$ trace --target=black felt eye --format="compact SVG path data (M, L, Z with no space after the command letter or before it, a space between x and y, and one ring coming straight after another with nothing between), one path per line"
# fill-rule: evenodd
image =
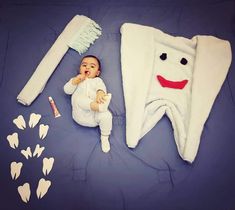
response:
M161 60L166 60L167 58L167 54L166 53L162 53L160 57Z
M183 58L182 58L180 62L182 65L186 65L188 63L187 59Z

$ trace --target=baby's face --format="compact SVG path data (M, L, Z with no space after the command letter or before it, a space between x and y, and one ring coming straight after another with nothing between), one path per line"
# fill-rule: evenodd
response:
M100 72L99 68L99 64L97 60L95 58L91 57L87 57L83 59L80 65L80 73L86 75L86 77L90 78L94 78L98 76L99 76Z

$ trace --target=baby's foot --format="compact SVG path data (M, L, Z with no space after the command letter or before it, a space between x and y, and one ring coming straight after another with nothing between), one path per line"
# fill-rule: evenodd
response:
M108 107L110 103L112 96L112 95L113 94L109 93L105 96L106 101L104 103L100 104L99 105L99 112L104 112L108 110Z
M101 135L101 148L104 153L108 153L110 150L109 136L107 136Z

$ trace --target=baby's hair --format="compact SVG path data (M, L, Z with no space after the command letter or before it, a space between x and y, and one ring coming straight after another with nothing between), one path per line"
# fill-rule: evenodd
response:
M87 55L83 57L81 61L82 64L83 59L91 57L92 58L96 59L98 63L99 67L99 71L101 71L101 62L100 61L96 56L92 55Z

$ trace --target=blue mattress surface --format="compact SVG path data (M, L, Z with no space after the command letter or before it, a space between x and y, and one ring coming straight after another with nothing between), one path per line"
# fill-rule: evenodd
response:
M117 1L111 0L98 1L94 0L50 0L46 1L13 0L0 2L0 94L1 98L0 111L0 210L7 210L49 210L53 209L62 210L195 210L235 210L235 96L235 65L233 60L229 72L212 108L203 130L199 150L195 161L190 164L181 159L178 153L174 139L172 125L165 115L152 130L145 135L138 146L134 149L127 148L125 139L126 129L125 108L122 81L120 51L121 37L120 28L123 23L133 23L145 25L157 28L171 35L191 38L195 35L211 35L229 41L234 53L235 37L235 2L231 0L194 0L190 1L182 0L121 0ZM112 93L112 100L109 108L113 116L113 129L110 137L111 151L106 154L101 151L100 144L100 132L98 128L91 128L80 126L73 121L70 96L66 95L63 90L64 84L77 73L82 56L92 53L101 59L102 67L101 78L105 81L108 91ZM68 50L42 92L34 102L28 107L17 102L16 97L29 79L39 63L66 25L76 14L88 16L100 25L102 29L102 34L84 55L80 55L72 49ZM38 134L38 125L34 128L29 128L28 123L31 113L38 113L42 115L40 122L49 125L48 135L44 140L40 140ZM39 158L34 157L27 159L19 152L29 146L33 151L37 143L46 148ZM47 193L42 199L38 199L36 193L38 182L41 178L51 181L51 185ZM30 183L31 194L29 202L25 203L21 200L17 188L25 183ZM10 165L13 161L22 162L23 166L20 177L15 180L11 180ZM51 172L46 177L42 172L42 161L44 157L54 157L55 161ZM15 149L11 148L7 140L7 136L15 132L19 133L19 147ZM48 95L53 97L62 116L58 118L54 118L48 99ZM19 115L23 115L27 125L25 130L19 130L12 121Z

